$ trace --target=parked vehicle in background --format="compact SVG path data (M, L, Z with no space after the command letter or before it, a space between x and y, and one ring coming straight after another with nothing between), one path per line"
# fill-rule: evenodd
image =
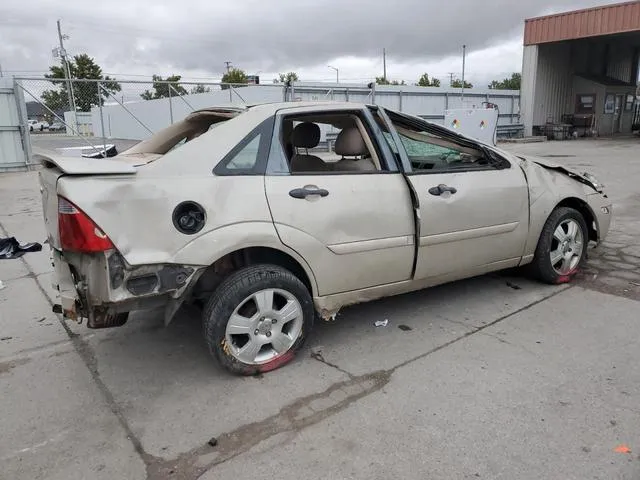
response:
M66 130L66 126L61 122L53 122L48 126L49 131L61 131Z
M30 132L39 131L43 132L42 131L49 128L49 124L46 121L30 120L29 119L28 124Z
M555 284L570 281L585 260L588 242L598 243L608 234L612 205L597 179L539 159L519 157L419 118L378 107L351 103L296 102L236 108L211 108L198 111L111 159L47 158L40 173L44 214L61 303L56 309L68 319L86 319L90 329L124 325L129 311L164 306L167 324L184 301L203 306L204 337L213 356L230 372L246 375L272 370L291 360L308 335L316 318L332 319L341 307L525 264L540 281ZM334 151L317 151L322 130L338 129Z

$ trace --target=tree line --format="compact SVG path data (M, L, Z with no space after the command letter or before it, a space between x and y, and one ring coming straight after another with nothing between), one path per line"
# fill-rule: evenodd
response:
M68 60L68 66L72 80L101 80L100 89L95 82L72 82L73 100L77 111L88 112L95 106L103 105L106 100L123 89L116 79L104 74L101 67L89 55L82 53ZM192 86L189 90L179 83L183 76L174 74L165 78L155 74L151 78L152 84L151 89L147 89L139 96L145 100L149 100L189 94L207 93L211 90L209 86L201 83ZM70 109L69 100L68 82L59 81L66 78L65 71L60 65L49 66L49 73L44 77L56 81L55 88L42 92L41 97L45 105L56 113ZM227 89L231 86L242 86L249 84L249 77L246 72L238 68L230 68L222 77L221 89ZM519 90L521 85L521 73L513 73L510 77L499 80L494 80L487 86L491 89L502 89ZM423 73L414 85L422 87L441 87L441 80ZM286 73L281 73L273 80L273 84L282 84L301 80L296 72L291 71ZM379 85L406 85L404 80L391 80L385 77L376 77L375 82ZM454 88L462 88L464 83L459 79L451 77L450 86ZM464 88L473 88L473 84L465 80Z

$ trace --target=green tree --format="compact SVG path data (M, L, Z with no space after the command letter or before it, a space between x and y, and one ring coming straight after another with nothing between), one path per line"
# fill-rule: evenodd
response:
M181 79L181 75L172 75L164 79L161 76L153 74L152 78L153 84L152 86L153 92L149 90L145 90L140 96L145 100L150 100L155 99L166 98L171 96L186 95L187 91L179 82Z
M231 85L228 84L233 84L234 87L240 84L248 84L248 79L246 74L243 70L236 68L232 68L223 75L222 80L223 85L220 87L223 89L229 89Z
M424 73L419 79L417 85L416 83L417 86L428 87L440 87L440 80L436 78L432 78L430 79L427 73Z
M488 88L493 89L519 90L520 90L521 86L521 74L516 72L512 74L510 78L506 78L501 81L493 80L488 86Z
M108 97L108 92L112 94L121 90L120 84L111 77L103 75L101 67L94 60L86 54L79 54L68 60L71 79L79 79L102 80L101 86L105 88L99 91L96 82L82 82L72 81L73 99L78 111L86 112L90 111L92 106L102 105ZM71 110L72 106L68 105L68 82L56 81L53 88L42 93L41 97L47 107L56 112ZM46 78L58 80L66 78L64 67L55 65L49 68L50 73L45 75Z
M388 79L384 77L376 77L375 82L376 80L376 84L381 85L406 85L406 84L404 80L400 81L396 80L391 81Z
M295 82L299 81L299 78L296 72L290 72L286 73L279 73L279 77L273 80L273 83L278 83Z
M191 89L190 93L193 94L208 93L211 91L210 87L205 87L205 85L201 84L197 84Z
M462 80L458 79L452 80L451 87L456 88L462 88L463 86ZM464 83L464 88L467 89L473 88L473 84L465 80Z

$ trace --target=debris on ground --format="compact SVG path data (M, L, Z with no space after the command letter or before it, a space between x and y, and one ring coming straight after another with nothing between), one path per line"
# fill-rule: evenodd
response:
M388 325L389 321L390 320L386 319L381 321L379 320L374 322L374 326L377 327L385 327Z
M0 259L13 259L18 258L29 252L37 252L42 250L42 244L34 242L21 245L13 236L8 238L0 238Z
M407 325L402 324L397 326L399 327L398 328L403 331L409 331L413 329L411 327Z
M4 289L5 287L6 289L6 286L1 280L0 283L0 290Z
M631 449L626 445L622 444L618 446L613 450L617 453L629 454L631 453Z
M213 447L217 446L218 442L218 441L216 437L213 437L207 442L209 446Z
M7 341L12 339L14 337L10 336L6 336L8 337L0 337L0 341Z
M509 281L506 281L506 285L511 288L515 290L519 290L523 288L522 287Z

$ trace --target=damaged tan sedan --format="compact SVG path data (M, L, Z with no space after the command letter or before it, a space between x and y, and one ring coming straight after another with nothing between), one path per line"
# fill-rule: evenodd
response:
M350 103L301 103L297 102L236 108L213 108L198 111L112 159L47 158L40 173L45 218L61 303L55 309L71 320L87 319L89 329L124 325L130 311L164 306L166 324L185 301L203 306L204 337L213 356L229 371L245 375L272 370L290 361L310 332L315 318L332 318L341 307L525 264L544 283L568 282L584 262L589 242L600 242L609 230L612 206L596 178L538 160L517 157L416 117L373 106Z

